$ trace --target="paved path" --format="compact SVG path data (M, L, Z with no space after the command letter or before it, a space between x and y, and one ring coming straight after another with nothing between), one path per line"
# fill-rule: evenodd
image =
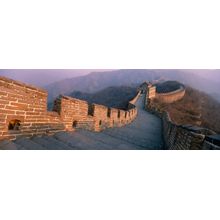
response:
M136 119L130 124L126 126L119 128L111 128L99 133L92 132L83 130L79 130L75 132L62 132L58 133L53 136L34 137L30 139L25 138L21 138L13 142L7 142L7 141L0 143L1 145L5 144L5 148L10 147L11 149L15 148L20 149L40 149L38 150L46 149L63 150L80 149L91 150L89 149L106 150L118 149L121 150L127 150L162 149L163 144L162 139L162 131L161 120L157 117L149 113L144 110L144 96L141 96L138 100L136 104L138 110L138 114Z
M160 119L154 115L144 110L144 95L142 95L138 100L136 104L136 105L138 109L138 115L136 119L130 124L122 128L114 128L105 130L103 133L112 137L120 139L137 146L146 149L162 149L163 144L162 139L162 126L161 119Z

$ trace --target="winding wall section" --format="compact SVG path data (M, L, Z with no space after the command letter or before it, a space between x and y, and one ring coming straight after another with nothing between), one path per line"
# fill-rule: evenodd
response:
M164 93L156 93L156 97L155 98L162 102L166 103L170 103L180 100L184 97L185 93L185 89L182 85L180 89L179 87L179 89L172 92Z
M137 114L137 109L134 104L140 95L140 91L130 102L127 111L113 108L107 108L106 106L94 104L89 105L86 101L84 101L66 96L61 96L55 100L54 111L51 112L47 111L47 98L48 94L45 90L32 86L13 80L4 77L0 77L0 139L8 139L12 140L17 138L19 136L28 136L39 135L67 130L74 130L74 128L82 128L93 131L100 131L112 127L120 127L130 123L134 120ZM16 126L10 126L16 122Z
M201 127L186 125L178 125L173 122L170 117L168 112L163 111L163 112L158 111L158 109L153 108L150 104L151 100L146 95L145 106L146 110L156 115L160 118L162 119L163 134L163 138L165 146L166 149L171 150L202 150L200 149L207 150L219 150L220 146L216 144L213 143L214 139L212 138L215 136L215 132Z

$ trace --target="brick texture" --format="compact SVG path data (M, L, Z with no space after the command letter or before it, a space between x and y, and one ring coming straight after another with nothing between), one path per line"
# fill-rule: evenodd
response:
M127 124L134 120L137 114L135 103L140 94L140 91L133 100L129 103L129 107L127 111L112 108L108 108L104 106L95 104L89 104L85 101L65 96L61 96L55 100L53 110L52 112L47 111L47 98L48 94L45 90L3 77L0 77L0 139L8 139L13 140L20 136L28 136L48 134L66 130L72 130L79 128L90 130L98 132L111 127L119 127Z
M168 113L169 112L160 112L156 109L154 108L150 105L151 101L151 99L147 95L145 105L146 110L156 115L162 119L163 129L163 137L165 145L165 148L169 150L201 150L201 149L205 150L214 149L212 150L220 149L220 147L206 141L205 140L206 135L214 134L216 132L214 132L210 130L198 127L195 128L192 126L177 125L173 122L172 121ZM169 100L173 100L176 98L173 98L173 94L171 94L171 99Z

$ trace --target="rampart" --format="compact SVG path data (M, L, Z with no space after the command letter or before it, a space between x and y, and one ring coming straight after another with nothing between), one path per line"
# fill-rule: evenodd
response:
M0 76L0 139L14 139L19 136L31 136L34 134L39 134L49 133L65 129L59 116L56 112L47 112L47 92L41 89L31 86L12 80Z
M77 128L81 128L99 132L100 131L107 128L124 126L134 120L137 114L137 110L135 103L141 93L139 92L136 97L129 102L128 108L126 111L95 104L89 104L85 101L65 96L61 96L55 100L53 111L47 111L47 98L48 94L45 90L3 77L0 77L0 139L8 139L13 140L20 136L28 136L48 134L66 130L73 130Z
M130 123L130 122L134 120L137 115L137 109L135 104L140 94L140 92L129 102L127 110L123 110L114 108L109 108L105 106L96 104L89 104L85 101L84 101L66 96L61 96L55 100L54 111L58 112L64 125L66 130L73 130L79 128L94 131L101 131L107 128L116 127L120 127Z
M157 99L161 102L166 103L171 103L179 100L183 98L185 94L185 88L182 84L177 90L171 92L161 93L157 92L156 90L156 86L146 81L140 85L138 89L142 94L147 94L148 98L151 99Z
M172 150L218 150L220 149L220 145L215 143L213 138L216 134L215 132L201 127L186 125L178 125L173 122L172 121L170 117L168 112L161 112L157 109L153 108L150 104L151 100L146 96L146 101L145 106L146 110L156 115L162 119L163 135L163 137L165 145L165 149Z
M171 92L165 93L156 93L156 94L155 98L164 103L170 103L180 100L184 97L185 93L185 87L181 86L182 87L177 90Z

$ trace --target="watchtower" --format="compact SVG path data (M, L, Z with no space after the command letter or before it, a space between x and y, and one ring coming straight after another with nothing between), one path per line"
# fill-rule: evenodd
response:
M153 85L149 83L147 89L147 93L146 93L149 99L152 99L156 97L156 86Z

